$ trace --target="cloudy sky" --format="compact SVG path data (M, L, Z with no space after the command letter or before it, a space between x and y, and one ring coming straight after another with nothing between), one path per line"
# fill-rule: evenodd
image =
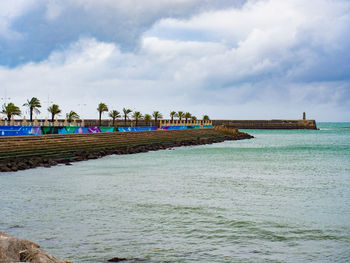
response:
M41 117L46 117L48 101L59 104L64 112L75 110L84 118L98 117L96 107L99 102L105 102L110 108L120 110L125 106L146 114L159 109L166 118L171 110L189 111L200 118L204 113L215 119L298 119L305 110L309 117L321 121L350 121L350 0L144 0L0 0L0 96L3 105L5 94L19 107L29 98L35 96L41 99L43 105Z

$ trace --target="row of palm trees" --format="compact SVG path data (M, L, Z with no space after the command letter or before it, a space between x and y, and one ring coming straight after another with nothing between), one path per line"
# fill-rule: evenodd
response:
M35 97L34 97L23 104L23 106L28 107L30 115L30 120L32 123L33 119L33 113L39 114L40 112L39 108L42 108L41 103L39 99ZM8 120L9 120L14 116L18 116L22 115L22 113L19 107L15 105L11 102L12 103L4 104L2 107L2 111L0 112L6 115ZM53 122L55 116L60 114L61 110L57 104L53 104L47 109L51 114L51 119ZM69 112L71 113L67 113L67 118L71 119L75 118L79 118L79 116L73 111Z
M129 115L133 112L132 117L135 121L135 125L137 126L138 121L143 119L147 122L151 121L152 117L153 116L156 122L157 122L157 120L162 118L162 114L158 111L154 111L152 115L148 114L142 115L141 112L137 111L132 112L132 110L128 108L124 108L122 109L124 120L125 125L127 121L128 118L129 120ZM99 113L99 124L101 127L102 115L104 112L108 112L108 107L104 102L103 104L102 102L98 105L97 110ZM116 120L121 117L121 113L117 110L111 110L108 115L112 120L113 126L115 125L115 120Z
M125 126L128 118L129 120L129 114L133 113L132 114L132 117L135 121L135 126L137 126L139 120L144 120L148 126L153 117L156 124L158 120L163 118L163 115L158 111L154 111L151 116L151 114L147 114L143 115L138 111L134 111L134 113L131 109L125 108L122 109L123 113L124 120ZM173 122L174 118L178 118L180 121L185 118L186 122L190 120L197 120L196 116L195 116L188 112L178 111L179 112L173 111L170 112L171 122L172 120ZM108 112L108 106L104 103L100 103L98 106L97 110L99 113L99 122L101 126L101 120L103 112ZM115 120L121 117L121 113L117 110L113 110L109 112L109 116L112 120L114 127L115 121ZM204 115L203 118L204 121L208 121L209 119L208 115Z
M123 108L122 110L125 126L132 112L132 117L135 121L135 125L137 126L139 120L144 120L148 126L151 121L153 117L156 124L158 120L163 118L163 115L159 111L155 111L151 114L147 114L143 115L138 111L133 111L128 108ZM34 121L33 120L33 113L39 114L41 111L38 109L42 107L39 99L34 97L22 105L29 109L30 117L30 122ZM6 114L9 121L13 116L19 116L22 114L20 108L12 103L3 104L1 113ZM177 111L171 111L170 114L171 122L177 117L180 121L184 119L187 121L190 120L196 120L198 119L189 112ZM51 120L53 123L55 116L60 115L62 111L57 104L53 104L46 109L51 113ZM101 127L102 117L103 113L109 111L108 106L102 102L98 104L97 110L99 113L99 124ZM112 110L107 114L112 120L114 126L116 120L122 117L120 112L116 110ZM79 115L74 111L71 111L65 115L68 122L71 122L72 120L79 119ZM206 121L209 120L208 115L204 115L202 119Z

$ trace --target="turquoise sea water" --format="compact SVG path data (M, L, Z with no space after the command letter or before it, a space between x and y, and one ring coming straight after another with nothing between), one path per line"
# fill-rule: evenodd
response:
M139 258L147 262L350 262L350 123L320 123L318 131L302 130L248 130L256 139L231 142L122 156L110 156L100 159L77 163L72 166L61 166L0 174L0 230L38 243L47 251L58 257L78 262L102 262L113 257Z

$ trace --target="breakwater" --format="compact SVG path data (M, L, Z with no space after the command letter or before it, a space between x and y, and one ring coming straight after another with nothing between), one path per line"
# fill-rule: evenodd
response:
M229 128L250 129L317 129L316 120L213 120L212 122L214 126L217 125L224 125Z
M38 136L26 136L0 137L0 171L3 172L15 171L38 167L38 166L49 167L59 164L68 164L72 162L98 158L106 155L115 154L131 154L175 147L215 143L227 140L236 140L253 138L249 134L227 129L211 129L206 129L165 130L149 131L97 133L85 134L53 134Z

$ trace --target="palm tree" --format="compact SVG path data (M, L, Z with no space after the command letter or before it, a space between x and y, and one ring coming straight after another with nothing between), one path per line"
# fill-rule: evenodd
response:
M152 119L152 116L149 114L145 114L144 117L144 119L146 123L146 125L149 125L149 123Z
M113 126L115 126L115 119L119 119L117 118L121 117L120 112L116 110L111 110L113 111L109 112L109 117L111 117L113 121Z
M66 114L67 121L70 122L75 119L77 119L75 120L79 119L79 115L74 111L70 111L70 112Z
M54 119L55 115L59 115L61 113L61 109L58 108L60 107L56 104L51 105L47 110L51 113L52 116L51 121L54 122Z
M197 117L195 116L191 116L191 120L194 121L198 120L197 119Z
M173 122L174 117L178 116L177 115L176 111L172 111L170 112L171 122Z
M204 115L203 117L203 121L209 121L210 120L208 115Z
M158 119L162 119L163 118L162 114L158 111L154 111L152 115L154 117L156 126L158 126L158 122L157 124Z
M176 116L178 117L180 121L181 121L184 116L184 112L182 111L178 111Z
M34 97L30 100L26 100L28 101L24 104L22 105L28 107L30 111L30 122L34 121L32 119L33 115L33 111L37 114L38 114L41 112L37 109L41 107L40 100L38 98Z
M185 120L187 123L188 119L190 119L192 115L190 114L192 113L186 112L184 115Z
M131 109L123 108L124 119L125 125L126 127L126 121L128 117L129 119L128 115L133 111Z
M12 103L4 104L2 107L2 113L7 115L7 119L10 121L12 116L16 116L15 115L19 116L21 115L21 111L18 106L15 106L14 103L10 102Z
M101 126L101 120L103 112L108 112L108 108L106 104L101 102L102 103L99 103L97 110L99 113L99 126Z
M132 116L135 120L135 126L137 126L138 120L142 119L143 117L143 116L139 111L135 111Z

